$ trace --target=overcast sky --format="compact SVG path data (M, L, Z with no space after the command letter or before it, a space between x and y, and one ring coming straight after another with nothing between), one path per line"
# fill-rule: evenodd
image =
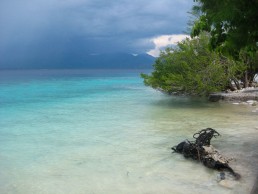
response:
M168 44L173 44L185 37L184 32L186 30L189 17L187 13L191 8L193 4L193 0L0 0L0 55L4 56L11 53L16 53L16 55L32 54L36 52L60 52L70 50L73 52L81 52L90 54L99 53L116 52L139 53L148 53L152 55L157 55L159 50Z

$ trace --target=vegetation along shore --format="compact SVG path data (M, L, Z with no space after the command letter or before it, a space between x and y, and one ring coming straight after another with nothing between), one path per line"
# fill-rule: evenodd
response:
M237 104L245 104L257 107L258 95L257 79L258 71L258 16L257 12L258 8L258 1L253 1L231 0L227 1L217 0L193 0L197 3L193 6L191 14L193 19L189 23L189 30L192 37L178 43L175 47L170 47L161 53L153 65L154 69L151 74L141 74L145 84L161 91L169 94L189 96L206 97L211 101L215 102L221 100L228 101ZM255 184L252 193L258 193L257 184ZM254 114L258 114L258 108L255 108Z
M179 43L174 47L168 48L159 55L154 64L154 71L150 74L143 74L141 75L146 85L163 91L171 94L180 94L192 96L204 96L208 97L214 93L219 93L221 99L231 99L235 98L247 100L250 98L257 99L257 92L254 91L242 92L242 89L257 86L258 60L258 22L257 24L258 17L257 13L258 7L258 1L245 1L239 0L235 1L199 0L195 0L196 4L192 9L191 13L194 19L188 23L191 37Z

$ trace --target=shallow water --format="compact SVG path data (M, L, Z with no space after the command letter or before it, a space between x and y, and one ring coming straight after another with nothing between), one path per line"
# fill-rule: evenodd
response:
M126 193L130 194L183 193L223 193L228 194L243 193L250 193L258 168L258 134L257 113L252 112L255 107L217 103L209 103L202 100L167 96L143 85L138 72L133 71L67 70L57 71L42 70L40 71L4 71L0 73L0 193L16 193L71 194L92 193L99 194ZM208 127L215 128L223 136L212 140L212 144L224 154L237 158L230 165L243 177L239 181L235 181L227 175L228 188L221 186L217 180L218 172L205 168L199 163L184 159L181 155L171 153L171 147L187 138L191 140L192 134L199 130Z

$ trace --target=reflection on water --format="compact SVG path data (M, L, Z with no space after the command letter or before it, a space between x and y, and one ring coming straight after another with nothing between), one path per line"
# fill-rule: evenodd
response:
M105 194L120 193L154 193L223 193L227 194L240 193L250 193L258 167L257 166L258 158L257 113L252 113L252 107L219 103L209 103L201 100L166 96L142 85L142 81L135 75L128 75L120 74L113 77L111 73L106 77L96 75L91 77L75 76L60 76L53 80L54 72L49 75L45 72L44 79L34 78L25 82L7 82L1 79L0 90L0 180L0 193L47 193L51 194L66 193L101 193ZM225 155L233 156L237 159L231 165L243 178L239 181L233 181L229 176L226 187L219 185L217 181L218 172L206 168L194 161L184 159L181 155L171 153L170 147L187 138L191 139L194 132L207 127L213 127L223 136L212 140L212 144Z

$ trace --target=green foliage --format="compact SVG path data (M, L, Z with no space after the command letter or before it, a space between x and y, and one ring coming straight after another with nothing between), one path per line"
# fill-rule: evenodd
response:
M176 48L168 48L160 54L160 57L156 61L154 65L154 70L151 75L141 74L145 84L154 88L160 89L166 92L171 93L185 94L190 95L205 96L211 93L223 90L229 87L231 82L234 78L235 72L240 70L241 65L234 61L219 55L215 52L209 50L209 36L207 33L203 33L197 38L191 39L187 39L183 42L178 44Z
M257 55L258 47L258 1L256 0L193 0L199 4L195 6L194 5L193 10L196 14L198 11L199 17L194 23L191 34L192 37L197 36L203 31L210 32L211 36L210 45L212 49L231 57L239 61L244 63L246 67L246 72L243 73L241 78L245 86L248 86L258 71L257 58L254 56Z
M178 44L176 48L169 48L164 51L156 61L154 65L154 72L150 75L142 74L145 84L169 93L174 93L203 96L210 94L212 92L216 92L228 89L232 90L241 88L241 81L245 87L251 86L255 76L258 72L258 0L193 0L199 4L194 6L191 13L197 19L192 23L188 23L192 26L191 33L192 39L188 39L183 42Z
M195 21L191 31L191 37L193 37L197 36L203 31L205 31L210 32L211 30L210 24L208 22L207 18L203 15L201 16L200 16L198 20Z

